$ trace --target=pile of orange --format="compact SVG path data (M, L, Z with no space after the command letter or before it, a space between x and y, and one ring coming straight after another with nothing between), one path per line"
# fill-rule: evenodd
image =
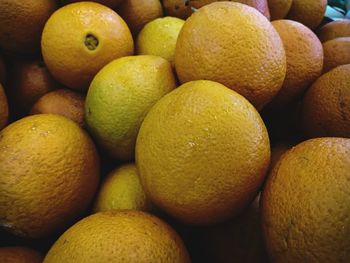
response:
M250 0L228 1L200 0L103 0L89 1L67 0L0 0L0 263L38 263L153 262L178 263L201 262L323 262L327 263L350 262L350 20L329 21L324 18L327 0Z

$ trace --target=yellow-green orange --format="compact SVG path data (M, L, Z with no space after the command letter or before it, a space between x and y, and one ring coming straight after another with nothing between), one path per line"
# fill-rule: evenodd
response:
M350 64L346 65L340 66L321 76L310 88L307 92L303 100L302 115L302 122L304 131L307 137L313 137L335 136L344 137L350 137Z
M327 72L334 68L341 65L350 64L350 37L342 37L340 38L336 38L323 43L324 55L324 63L323 72Z
M115 12L111 9L98 3L90 2L79 2L64 6L57 10L48 20L45 25L42 36L41 45L43 58L49 70L56 79L68 87L79 90L86 90L96 73L104 66L111 61L117 58L133 54L133 40L129 28L123 19Z
M292 101L300 95L321 75L323 66L323 51L322 44L314 33L308 28L302 24L291 20L277 20L272 22L272 24L279 34L283 42L286 53L287 67L286 76L284 80L282 88L280 90L269 105L269 107L276 109L283 107Z
M183 83L193 80L207 79L219 82L236 91L247 98L258 110L262 109L277 93L281 87L286 73L286 59L283 44L278 34L269 21L255 9L243 4L231 2L215 2L201 8L187 19L179 35L175 53L175 61L176 71L181 82Z
M181 19L173 17L166 17L164 18L159 18L152 21L145 25L145 26L138 35L136 43L136 53L143 55L156 55L167 59L173 66L174 64L175 49L178 35L185 21Z
M108 263L112 262L129 263L147 263L151 262L174 263L189 263L190 259L182 241L175 231L163 221L154 216L138 211L114 210L109 212L98 213L85 218L74 225L69 229L57 240L44 259L44 263L53 263L72 262L73 258L75 263Z
M343 19L341 20L337 20L329 23L321 27L317 32L317 34L322 43L339 37L350 37L350 20L348 19Z
M200 225L206 225L216 223L227 219L237 214L253 200L264 178L270 159L270 148L268 136L265 126L257 111L244 97L217 82L203 80L186 83L165 96L150 110L143 122L137 139L136 152L136 162L143 187L146 193L154 204L176 218L186 223Z
M94 209L96 212L100 212L115 209L127 209L140 210L145 211L150 210L151 206L150 202L146 196L143 190L138 174L135 164L125 164L109 173L102 183L102 184L96 198Z
M14 246L12 247L0 247L0 257L1 263L42 263L43 259L44 259L44 255L35 250L26 247Z
M7 124L8 118L8 113L9 115L8 108L8 104L6 95L4 90L0 82L0 130Z
M161 57L148 55L131 56L118 59L108 64L95 76L87 94L85 106L85 117L88 127L99 144L111 155L116 158L124 160L130 160L134 158L134 151L136 139L140 125L150 108L164 95L176 87L176 84L170 63Z
M350 221L350 211L349 207L350 201L350 139L340 138L318 138L306 141L294 147L286 153L283 156L275 166L268 178L262 197L262 222L264 239L270 258L271 262L300 263L316 262L320 263L339 262L348 262L350 255L350 241L349 237Z
M293 0L267 0L270 13L271 17L271 21L272 20L282 19L285 18L289 11L291 7L292 3Z
M98 184L99 162L95 146L89 137L76 123L60 115L40 114L21 119L11 124L0 132L0 226L8 231L20 236L35 238L44 236L60 229L73 221L89 204L94 194Z

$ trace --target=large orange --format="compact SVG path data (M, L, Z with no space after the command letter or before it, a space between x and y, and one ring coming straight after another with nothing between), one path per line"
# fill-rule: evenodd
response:
M205 225L213 224L227 219L236 215L254 199L263 180L269 165L270 157L270 148L268 135L265 126L256 110L247 100L237 93L216 82L204 80L188 82L161 98L150 111L142 123L137 140L136 149L136 162L143 187L146 193L157 206L178 219L188 224Z
M121 17L111 9L100 4L92 2L79 2L64 6L56 11L48 20L44 28L42 38L42 55L47 66L54 77L62 83L71 88L82 90L86 90L95 74L105 65L114 59L124 56L133 54L133 40L129 28Z
M0 226L10 232L20 236L34 238L45 236L66 226L74 221L88 206L98 185L99 175L99 160L94 144L88 136L76 123L60 115L40 114L24 118L11 124L0 132Z
M201 8L187 19L178 37L175 54L175 65L179 78L182 83L193 80L204 79L217 81L236 91L247 98L259 111L274 97L281 87L286 74L286 59L283 44L278 34L269 21L254 8L239 3L229 2L215 2Z
M57 8L57 1L53 0L22 0L18 1L10 0L0 0L0 47L4 49L22 53L36 53L40 51L40 40L43 28L47 20L50 16Z
M305 263L316 262L320 263L341 262L349 262L350 256L350 241L349 237L350 225L350 139L340 138L318 138L303 142L285 153L275 166L268 178L262 197L262 223L264 240L270 257L271 262L296 263Z
M65 262L84 263L109 263L113 262L140 263L160 262L165 263L189 263L190 259L186 249L181 239L173 229L159 218L143 212L128 210L113 210L111 211L94 214L81 220L70 228L57 240L44 259L44 263L61 263Z
M305 134L309 137L338 136L343 137L350 137L350 64L346 65L340 66L321 76L310 88L307 92L303 100L302 115L302 121Z

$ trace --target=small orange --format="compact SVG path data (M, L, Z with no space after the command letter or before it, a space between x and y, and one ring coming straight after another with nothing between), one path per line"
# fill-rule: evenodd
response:
M105 65L116 58L133 54L133 40L129 28L121 17L111 9L98 3L90 2L79 2L64 6L56 11L48 20L44 28L42 36L42 54L47 67L55 78L62 83L71 88L79 90L86 90L95 74Z
M268 5L271 16L271 20L274 20L281 19L285 18L288 13L290 9L292 4L292 0L268 0Z
M350 37L342 37L340 38L336 38L323 43L324 57L324 63L323 72L327 72L336 67L341 65L350 64Z

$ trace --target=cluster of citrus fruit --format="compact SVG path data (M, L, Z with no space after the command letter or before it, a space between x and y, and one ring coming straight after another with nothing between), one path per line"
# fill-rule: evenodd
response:
M54 263L155 262L183 263L188 262L323 262L327 263L350 262L350 19L327 23L324 19L327 0L245 0L235 1L189 0L100 0L96 1L56 0L0 0L0 262Z

